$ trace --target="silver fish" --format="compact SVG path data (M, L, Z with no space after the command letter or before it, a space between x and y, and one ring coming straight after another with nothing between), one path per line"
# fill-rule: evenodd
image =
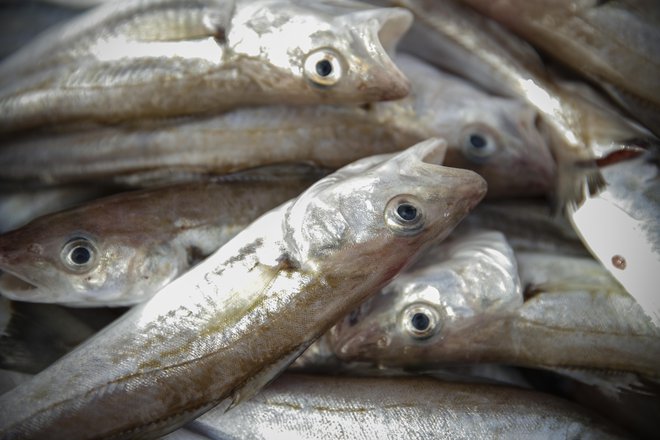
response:
M626 0L614 2L605 2L594 0L577 2L569 0L551 2L520 0L495 1L485 0L461 0L498 21L565 64L598 82L651 130L660 136L660 9L657 2L646 0Z
M280 378L253 399L227 413L217 408L164 438L168 440L237 439L270 439L279 438L312 439L390 439L413 438L449 439L466 438L532 438L536 439L561 438L624 438L606 422L575 405L563 400L536 392L507 387L443 382L424 377L408 378L367 378L308 376L287 374Z
M415 327L415 315L403 314L416 298L401 287L387 297L379 296L369 311L363 310L351 325L346 319L335 330L334 352L342 359L377 362L385 365L436 366L453 363L488 362L539 368L587 369L600 371L639 374L656 380L660 375L660 332L643 313L642 308L617 284L600 264L588 258L518 252L519 272L525 295L509 302L512 306L503 313L491 314L488 309L462 320L453 318L462 298L439 294L437 299L428 299L419 310L428 317L417 321L429 324L421 331ZM435 287L441 292L446 289L443 285Z
M367 107L329 106L302 107L280 106L242 109L212 117L142 123L133 128L125 126L49 136L42 134L20 140L14 139L0 147L0 177L7 181L35 180L48 183L87 180L111 180L118 183L146 185L191 176L225 173L262 165L303 162L329 168L336 168L368 155L398 151L413 143L436 135L448 141L447 165L476 170L488 181L490 196L547 193L554 183L555 165L542 130L536 125L537 111L516 100L491 96L463 80L443 72L411 57L396 57L397 64L411 80L412 96L399 101L376 103Z
M64 304L79 307L126 306L142 302L201 260L215 251L263 213L300 194L312 182L238 182L219 184L192 184L119 194L94 201L70 210L42 217L19 229L0 235L0 287L0 294L15 300Z
M660 296L657 289L660 284L660 161L658 154L649 153L633 159L602 168L602 173L609 186L599 194L587 197L585 203L568 218L592 253L635 299L655 324L660 328Z
M468 7L453 0L440 1L424 0L396 0L389 3L405 6L415 14L415 24L402 45L404 49L432 62L459 73L496 93L519 98L535 107L549 128L550 143L558 168L558 179L554 190L557 207L563 209L583 201L585 188L592 192L599 190L605 185L594 160L637 146L638 139L653 139L652 134L608 108L596 105L577 94L562 89L549 75L534 49L501 26Z
M42 35L0 65L0 131L13 131L47 124L105 122L224 111L238 106L270 103L311 104L339 102L367 102L405 97L410 85L388 55L411 22L410 12L396 8L378 9L350 0L307 2L295 0L197 0L193 2L178 0L141 0L135 1L109 2Z
M392 157L372 157L356 162L319 181L296 199L265 214L206 260L156 294L151 300L135 307L97 335L28 382L0 397L0 436L28 438L58 438L77 439L108 436L152 438L170 432L222 402L233 405L254 395L262 386L274 378L331 324L390 281L430 241L444 238L485 194L486 182L473 172L436 166L429 161L441 160L444 150L442 141L430 139Z

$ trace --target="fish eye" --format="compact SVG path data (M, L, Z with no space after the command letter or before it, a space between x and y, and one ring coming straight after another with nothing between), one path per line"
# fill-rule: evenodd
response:
M387 204L385 210L385 215L386 223L391 230L398 234L405 235L414 235L418 233L422 230L424 223L424 217L420 202L414 196L408 195L403 195L392 198Z
M466 158L474 162L480 163L485 161L497 151L498 146L494 136L482 127L473 127L463 132L462 151Z
M335 85L341 78L343 74L342 65L340 61L340 55L332 49L324 48L311 52L306 58L304 64L304 74L313 84L326 87Z
M77 271L85 271L92 267L96 259L97 253L96 248L88 238L78 237L67 242L62 249L61 256L63 263L70 269Z
M412 336L417 339L425 339L435 334L439 329L440 325L437 313L428 305L424 304L415 304L407 307L404 311L402 318L405 330Z

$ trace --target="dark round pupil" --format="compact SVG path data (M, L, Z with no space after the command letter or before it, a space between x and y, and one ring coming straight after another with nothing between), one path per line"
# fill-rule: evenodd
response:
M482 136L478 134L471 134L469 140L471 145L476 148L481 148L486 147L487 143L486 139Z
M413 326L416 330L423 331L427 329L430 323L430 321L427 315L423 313L415 313L412 318L411 321Z
M327 60L320 60L316 65L316 71L320 76L325 77L331 74L333 69L331 62Z
M91 254L89 250L84 247L80 246L75 248L71 251L70 258L73 263L80 265L87 263L91 259Z
M406 221L410 221L415 219L417 215L417 210L412 204L405 203L397 206L397 213L400 217L402 219Z

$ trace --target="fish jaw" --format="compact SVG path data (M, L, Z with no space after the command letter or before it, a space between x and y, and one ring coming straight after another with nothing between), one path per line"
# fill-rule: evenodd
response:
M361 12L350 16L351 21L355 23L352 29L355 45L360 47L356 49L357 55L353 63L355 73L370 80L364 83L365 87L360 89L365 101L397 100L409 95L411 87L410 82L403 72L398 68L392 59L399 41L412 24L412 13L402 8L384 8ZM367 60L368 64L363 61Z

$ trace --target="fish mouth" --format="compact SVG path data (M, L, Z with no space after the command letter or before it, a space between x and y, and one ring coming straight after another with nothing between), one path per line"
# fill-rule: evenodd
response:
M401 8L375 8L353 14L352 20L354 24L354 35L357 41L362 41L364 45L363 49L366 55L365 59L371 59L375 63L371 67L370 82L374 84L378 94L374 99L379 100L394 100L404 98L410 93L411 87L409 80L393 61L393 57L398 43L411 26L413 17L408 10Z

